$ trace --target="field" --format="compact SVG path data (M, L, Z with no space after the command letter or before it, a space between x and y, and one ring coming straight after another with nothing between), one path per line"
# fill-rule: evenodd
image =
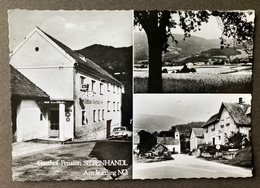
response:
M163 74L163 92L166 93L251 93L252 89L252 74L223 74L197 73L177 74L173 74L167 73L169 74ZM135 72L134 83L134 93L147 93L148 83L148 72Z

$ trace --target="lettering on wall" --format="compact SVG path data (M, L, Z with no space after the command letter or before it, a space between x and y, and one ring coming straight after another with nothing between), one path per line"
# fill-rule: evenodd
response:
M99 105L103 104L103 101L97 100L91 99L93 100L87 99L85 99L79 98L79 103L82 109L86 109L85 108L84 104L101 104Z

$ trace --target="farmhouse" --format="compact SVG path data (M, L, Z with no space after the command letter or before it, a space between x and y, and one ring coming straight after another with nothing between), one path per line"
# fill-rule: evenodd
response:
M199 144L203 144L204 142L204 129L202 128L192 128L191 134L190 137L190 151L195 150L193 149L197 149Z
M114 127L121 126L121 108L122 94L124 91L123 85L116 79L100 67L90 60L71 49L56 39L44 32L40 28L36 27L15 49L10 55L11 73L12 77L11 81L12 93L12 126L15 137L15 141L24 141L38 138L55 140L64 142L69 139L79 138L85 140L101 140L107 138Z
M227 139L231 134L233 132L239 132L246 135L248 140L250 140L251 128L251 116L250 118L251 111L251 107L249 104L245 104L242 99L243 98L239 98L239 102L237 103L223 103L221 104L219 112L211 117L209 119L206 123L201 126L204 130L204 141L206 144L215 145L223 145L227 143Z

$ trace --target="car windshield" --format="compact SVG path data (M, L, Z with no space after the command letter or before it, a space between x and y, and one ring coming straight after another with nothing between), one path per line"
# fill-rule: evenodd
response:
M117 127L119 128L114 128L113 131L124 131L126 129L123 127Z

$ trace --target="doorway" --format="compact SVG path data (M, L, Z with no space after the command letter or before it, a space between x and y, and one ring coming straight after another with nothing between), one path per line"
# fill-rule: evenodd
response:
M49 123L50 121L49 129L48 133L50 138L55 138L59 137L59 110L50 110L49 113Z
M109 138L111 129L111 121L113 120L107 120L107 134L106 138Z

